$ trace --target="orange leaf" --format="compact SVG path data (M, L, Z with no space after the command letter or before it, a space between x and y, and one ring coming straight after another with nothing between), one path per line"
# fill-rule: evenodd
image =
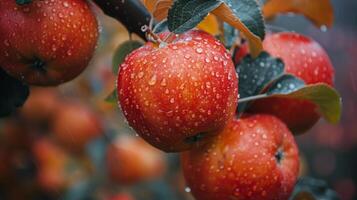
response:
M331 27L333 23L334 16L333 12L333 8L329 0L268 0L265 4L263 8L263 15L268 19L275 17L278 13L288 13L290 12L302 14L312 21L316 26L320 27L324 25Z
M168 11L171 6L173 2L173 0L142 0L142 1L145 6L149 11L156 19L160 21L166 18L168 14Z
M225 4L223 3L217 8L213 11L211 12L215 15L220 19L226 22L237 29L241 31L241 33L245 36L249 43L250 51L250 52L253 57L257 57L259 55L263 48L262 47L262 42L260 38L252 33L240 20L240 19L236 17L232 10Z
M217 19L214 15L209 14L204 20L197 25L197 28L201 30L205 31L213 35L218 35L220 33L218 20Z

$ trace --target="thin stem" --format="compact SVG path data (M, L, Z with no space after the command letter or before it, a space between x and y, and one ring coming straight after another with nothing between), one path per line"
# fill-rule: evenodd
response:
M252 96L240 99L237 101L240 103L246 102L259 99L265 98L269 95L265 94L259 94L261 95Z

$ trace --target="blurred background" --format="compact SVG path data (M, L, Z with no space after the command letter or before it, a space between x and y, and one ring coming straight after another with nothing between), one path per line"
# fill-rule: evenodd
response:
M112 62L114 53L119 44L129 39L129 35L123 26L115 20L105 16L97 9L96 10L101 29L101 37L94 57L91 64L83 74L74 81L64 84L57 88L32 88L30 96L24 107L10 117L0 120L0 200L43 199L57 199L70 200L74 199L143 200L188 200L192 199L185 185L179 166L179 160L177 154L165 154L144 143L127 125L117 105L104 101L114 89L116 76L112 74ZM336 70L336 86L343 99L343 116L340 125L330 125L322 120L306 134L297 138L301 153L302 168L301 175L324 179L345 200L357 199L357 68L357 0L333 0L335 12L335 25L327 30L323 27L319 30L303 17L299 16L278 17L271 25L279 27L284 30L295 31L311 36L321 44L328 52ZM134 34L133 38L139 40Z

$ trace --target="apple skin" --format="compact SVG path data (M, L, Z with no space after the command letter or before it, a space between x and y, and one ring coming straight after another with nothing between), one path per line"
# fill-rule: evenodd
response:
M235 112L238 98L238 84L236 72L230 54L226 51L225 47L212 36L205 32L193 30L175 37L173 41L162 47L149 42L127 56L125 62L121 65L117 82L119 102L125 116L130 126L134 128L137 133L152 145L166 152L174 152L186 150L197 144L200 139L214 135L218 130L222 129Z
M216 138L212 138L210 142L201 147L195 148L181 154L182 167L187 184L190 188L192 193L197 200L218 200L229 199L236 200L240 199L249 200L287 200L294 187L299 171L299 160L298 149L291 133L285 125L278 118L268 115L254 115L232 120L220 134Z
M334 70L330 59L324 49L315 41L310 38L300 34L289 32L281 32L267 35L263 43L264 49L273 56L281 58L285 64L285 72L296 76L304 81L307 85L319 83L324 83L333 86L334 84ZM286 123L289 128L295 133L302 133L311 128L320 118L316 105L308 101L277 98L268 98L266 99L258 100L253 103L249 110L250 113L260 113L271 114L276 116Z
M67 101L58 107L56 114L53 119L52 130L56 139L70 150L77 152L82 151L89 142L103 133L103 126L100 120L98 115L88 107L80 103L76 102L71 102Z
M156 178L163 174L166 168L165 158L163 152L153 147L147 143L142 139L138 137L121 136L115 140L115 142L110 145L107 150L106 157L107 165L109 176L114 182L121 184L134 184L138 182L150 179Z
M86 1L80 0L54 1L49 1L33 0L32 3L24 5L17 5L15 1L1 1L0 6L0 61L2 68L14 77L27 83L33 85L47 86L60 84L73 79L81 73L87 66L92 56L97 42L98 34L98 27L97 20Z

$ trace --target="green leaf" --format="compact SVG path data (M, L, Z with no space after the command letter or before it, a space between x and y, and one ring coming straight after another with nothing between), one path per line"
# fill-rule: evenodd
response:
M116 104L118 101L117 90L115 89L110 93L112 94L110 94L106 97L105 101L109 103Z
M309 101L315 104L318 108L321 115L330 123L334 124L338 123L341 117L342 109L342 103L341 98L338 92L333 88L326 84L322 83L308 85L304 85L303 81L293 76L294 75L285 74L275 81L267 88L265 93L254 96L247 97L239 100L240 104L245 105L248 101L252 101L265 98L274 97L296 99ZM239 112L242 112L242 108L239 108Z
M113 57L112 64L112 70L114 74L117 74L120 66L124 61L126 56L143 45L143 43L138 41L130 40L129 40L119 45L119 46L116 50Z
M265 27L262 13L260 9L260 7L255 0L222 0L224 3L228 5L233 12L240 20L254 35L259 36L261 40L263 40L265 36Z
M284 74L274 81L268 88L266 92L267 95L282 94L289 94L302 88L305 86L305 82L302 80L290 74Z
M284 70L284 64L281 59L272 57L266 52L263 52L255 59L248 55L244 58L240 64L236 66L237 71L239 76L239 88L240 98L244 98L260 94L265 87L274 80L283 74Z
M294 190L289 200L339 200L339 198L336 192L330 189L325 181L312 178L308 177L304 177L299 179L295 186Z
M32 0L16 0L16 3L19 5L23 5L28 4L32 2Z
M269 92L273 95L268 94L268 96L275 97L291 98L296 99L307 100L312 102L317 105L321 114L328 122L333 123L338 123L341 117L342 109L342 103L341 98L338 92L333 88L326 84L321 83L317 84L308 85L290 93L276 93L277 89Z
M223 2L218 0L176 0L170 9L168 15L168 27L171 32L178 34L185 32L195 27L206 17L208 13L217 8Z
M15 79L8 75L5 71L0 68L0 117L4 117L9 115L19 107L22 106L27 99L29 95L29 87L21 82Z

